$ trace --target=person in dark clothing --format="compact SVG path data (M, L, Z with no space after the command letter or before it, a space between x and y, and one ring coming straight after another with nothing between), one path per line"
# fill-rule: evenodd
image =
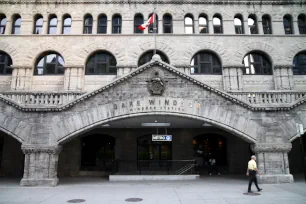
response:
M214 169L219 176L220 174L218 170L216 163L216 159L212 156L209 160L209 175L212 175L212 172Z

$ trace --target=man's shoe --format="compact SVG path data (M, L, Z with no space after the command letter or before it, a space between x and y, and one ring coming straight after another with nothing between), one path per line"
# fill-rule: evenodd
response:
M254 193L252 190L248 190L248 193Z
M260 189L259 187L258 192L259 192L263 190L264 189Z

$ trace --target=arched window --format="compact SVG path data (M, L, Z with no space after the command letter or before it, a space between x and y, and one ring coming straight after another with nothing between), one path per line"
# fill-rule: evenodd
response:
M222 18L219 14L215 14L217 15L214 15L213 20L214 33L217 34L222 34L223 32L222 22Z
M158 33L158 16L155 12L155 16L154 23L149 25L148 29L149 33ZM150 18L151 17L153 13L151 13L148 18ZM156 31L154 31L154 26L156 29Z
M234 19L235 31L236 34L244 34L244 24L242 15L238 14L239 15L235 15Z
M34 27L33 34L42 34L43 23L43 19L42 15L38 14L37 14L34 19L35 23Z
M51 15L50 14L49 19L48 34L56 34L57 30L57 16L55 15Z
M253 75L271 75L272 73L272 66L270 61L267 56L264 55L258 52L251 52L245 56L242 63L245 65L244 74Z
M302 34L306 34L306 18L304 14L300 14L298 17L298 21L299 33Z
M285 34L293 34L292 18L291 15L288 14L284 16L283 21L284 26Z
M172 16L169 14L165 14L163 17L163 33L173 33L172 26Z
M91 55L88 60L86 64L85 73L87 75L109 75L111 74L116 75L117 73L117 69L116 67L117 63L115 57L111 54L107 52L103 51L99 51Z
M70 15L64 15L63 19L63 23L62 34L70 34L71 32L71 28L72 20Z
M20 34L21 20L21 19L20 15L14 15L13 19L13 23L12 34Z
M306 75L306 52L304 52L306 51L302 52L296 55L293 60L293 66L294 64L293 70L293 74L296 75Z
M6 16L2 14L0 14L0 34L5 34L5 30L7 21Z
M64 73L64 61L61 55L58 54L54 52L47 52L49 53L44 53L37 61L36 67L35 68L34 75L63 75Z
M251 14L250 16L249 14L248 21L249 33L252 34L258 34L257 23L257 21L256 16Z
M120 15L118 14L117 14L113 16L112 23L112 33L115 34L121 34L122 19Z
M142 14L136 14L134 17L134 33L143 33L143 30L139 29L138 27L144 23L144 19Z
M12 60L11 58L7 53L0 51L0 75L7 75L12 74L12 70L11 66L12 64Z
M105 14L101 14L100 16L99 14L98 21L98 28L97 33L100 34L106 34L107 32L107 16Z
M194 55L194 56L191 61L191 74L213 74L217 75L222 74L221 64L219 59L218 58L214 53L207 51L201 51Z
M154 53L153 50L150 50L148 51L144 53L143 53L139 59L138 64L138 66L142 66L142 65L147 63L151 61L152 58ZM157 54L161 57L162 61L166 62L166 63L170 64L170 63L167 56L163 53L161 51L157 50L156 53Z
M185 33L188 34L193 34L194 32L194 24L193 26L194 22L193 17L191 14L187 14L184 19L185 25Z
M84 16L84 28L83 33L86 34L92 34L93 20L92 16L89 14L88 14Z
M205 34L203 33L209 33L208 26L208 19L207 15L203 14L202 13L199 17L199 33Z
M271 19L269 15L263 15L262 19L262 23L263 29L264 34L272 34L272 32Z

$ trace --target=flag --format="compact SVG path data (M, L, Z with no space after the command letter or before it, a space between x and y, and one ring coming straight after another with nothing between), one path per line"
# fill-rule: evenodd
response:
M154 23L154 13L153 13L146 23L143 24L137 27L139 28L137 29L144 30L147 28L148 28L149 25L153 23Z

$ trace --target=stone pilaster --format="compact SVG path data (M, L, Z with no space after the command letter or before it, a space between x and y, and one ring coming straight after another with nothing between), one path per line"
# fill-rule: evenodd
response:
M13 66L12 78L11 87L12 90L29 90L31 85L31 81L33 73L32 67L24 66Z
M64 90L67 91L81 91L83 86L84 76L84 66L79 66L75 65L77 66L69 66L65 67L65 71L64 86Z
M224 66L223 69L224 88L224 90L228 91L232 91L243 90L243 84L242 80L243 70L244 67L240 65L236 65L238 66Z
M60 145L52 146L43 146L23 145L22 150L25 155L24 172L23 178L20 183L21 186L56 186L58 183L57 173L58 159L59 154L62 148Z
M290 173L289 168L288 153L292 147L291 143L258 143L253 145L252 146L252 150L256 153L257 157L257 162L259 171L263 174L258 176L260 183L293 183L293 177Z
M275 86L277 90L292 90L294 89L293 72L293 66L291 65L275 65L274 70Z

